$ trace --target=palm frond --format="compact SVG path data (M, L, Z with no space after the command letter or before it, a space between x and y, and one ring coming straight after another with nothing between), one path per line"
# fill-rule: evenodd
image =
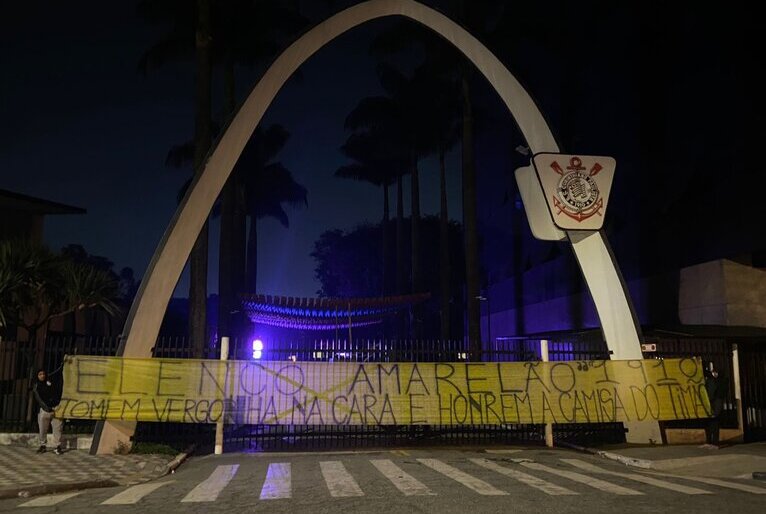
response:
M139 73L145 75L172 62L190 60L193 58L195 50L193 32L190 37L185 35L173 33L169 36L159 41L152 46L142 55L137 66Z
M394 124L396 115L395 110L396 106L389 97L381 96L363 98L352 111L347 116L344 125L347 130L358 130L362 129L371 130L380 130L388 128Z
M118 296L118 283L113 276L106 272L89 265L70 261L65 261L61 266L61 272L64 278L65 288L64 304L60 308L57 315L93 308L101 309L111 316L115 316L119 313L119 309L114 301Z

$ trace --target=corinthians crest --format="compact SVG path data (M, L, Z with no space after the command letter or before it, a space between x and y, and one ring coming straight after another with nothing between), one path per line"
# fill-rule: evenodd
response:
M565 155L560 154L538 154L532 159L541 183L554 222L560 229L579 230L599 230L602 225L615 167L615 159L608 157Z
M561 175L553 202L558 211L580 222L596 214L600 215L603 207L603 200L600 196L598 186L592 177L598 174L602 169L601 164L595 163L588 172L579 157L571 157L565 172L557 161L553 161L550 166L555 172Z

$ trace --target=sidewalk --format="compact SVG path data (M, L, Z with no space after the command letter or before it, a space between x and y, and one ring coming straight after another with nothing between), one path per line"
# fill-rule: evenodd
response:
M631 446L625 445L607 446L596 449L587 448L588 453L594 453L606 458L618 461L629 466L677 474L719 478L752 478L753 472L766 472L766 443L751 443L725 446L717 450L702 448L696 445L650 446Z
M29 496L78 489L134 484L150 480L165 475L168 470L168 464L174 457L169 455L107 455L91 456L86 450L68 449L61 455L56 455L49 451L43 454L36 454L36 447L18 445L0 446L0 499L21 496Z

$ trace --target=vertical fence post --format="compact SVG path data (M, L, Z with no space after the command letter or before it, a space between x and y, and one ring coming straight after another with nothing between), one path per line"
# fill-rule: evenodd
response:
M219 455L223 453L224 422L225 413L223 411L221 417L216 424L215 443L215 454ZM220 360L225 362L228 358L229 348L229 337L221 337L221 347Z
M551 423L547 423L545 426L545 442L547 447L553 447L553 428ZM549 357L548 340L540 340L541 361L546 362L549 362Z
M734 394L737 413L738 430L744 432L744 419L742 409L741 381L740 376L739 357L738 346L735 342L732 346L732 361L734 385Z

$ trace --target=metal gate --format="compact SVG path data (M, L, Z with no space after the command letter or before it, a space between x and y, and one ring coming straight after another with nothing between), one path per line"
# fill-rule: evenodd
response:
M766 440L766 341L761 342L752 342L738 343L740 370L740 377L742 394L744 434L746 442Z

